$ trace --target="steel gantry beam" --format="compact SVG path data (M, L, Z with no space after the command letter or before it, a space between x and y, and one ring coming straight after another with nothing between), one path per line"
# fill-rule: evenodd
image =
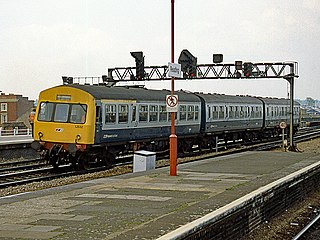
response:
M182 80L191 79L195 80L208 79L253 79L276 78L283 78L288 80L289 76L298 77L298 62L282 62L278 63L251 63L251 73L249 76L245 75L244 70L241 63L241 69L235 64L200 64L196 66L196 75L189 76L186 74L180 78L175 78L175 80ZM73 83L105 84L111 86L119 82L142 81L148 81L171 80L171 77L168 76L168 66L144 66L144 78L136 77L136 67L124 67L108 68L108 75L104 75L101 77L63 77L64 84Z
M176 80L197 79L250 79L273 78L286 78L291 75L298 76L298 66L297 62L282 62L280 63L251 63L252 68L252 72L250 76L245 76L243 68L237 69L236 64L200 64L196 66L197 74L194 76L185 76L181 78L175 78ZM143 79L134 77L137 75L135 73L136 67L110 68L108 70L108 75L103 76L103 82L109 85L113 85L118 82L139 81L150 81L169 80L172 78L168 77L168 66L145 66L144 68L145 74Z

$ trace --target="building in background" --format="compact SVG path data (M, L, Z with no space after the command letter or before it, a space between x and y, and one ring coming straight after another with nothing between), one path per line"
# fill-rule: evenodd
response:
M3 129L12 129L16 127L21 128L28 128L30 127L29 118L29 114L32 109L34 105L34 101L20 95L10 94L6 94L1 92L0 97L0 127Z

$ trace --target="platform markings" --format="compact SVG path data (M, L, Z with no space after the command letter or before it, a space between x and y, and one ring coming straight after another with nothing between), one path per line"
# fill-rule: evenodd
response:
M172 199L171 197L164 197L152 196L134 195L128 195L110 194L82 194L74 197L85 198L89 198L108 199L116 199L131 200L150 201L162 202L165 201Z

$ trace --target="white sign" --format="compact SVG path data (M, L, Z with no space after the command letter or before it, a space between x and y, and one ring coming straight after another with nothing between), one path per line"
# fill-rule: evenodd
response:
M178 112L178 95L167 95L166 98L166 108L167 112Z
M181 64L171 63L169 61L168 66L169 70L168 72L168 76L171 77L175 77L180 78L181 76Z

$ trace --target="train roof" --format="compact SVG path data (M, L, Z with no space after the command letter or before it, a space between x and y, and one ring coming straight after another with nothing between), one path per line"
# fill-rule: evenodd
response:
M149 101L165 101L166 95L170 95L172 93L168 90L153 90L140 87L116 86L112 87L95 85L85 85L71 84L69 85L62 85L66 87L66 86L75 88L80 89L92 95L94 98L99 100L104 99L126 100ZM181 91L174 92L179 96L179 101L192 102L200 102L200 100L197 96L192 93Z
M290 105L290 99L280 98L272 98L258 97L262 100L267 104L274 105ZM294 101L294 105L301 105L298 102Z
M219 94L211 94L197 93L197 95L201 97L207 102L228 103L237 103L262 104L262 101L255 97L247 96L239 96Z

